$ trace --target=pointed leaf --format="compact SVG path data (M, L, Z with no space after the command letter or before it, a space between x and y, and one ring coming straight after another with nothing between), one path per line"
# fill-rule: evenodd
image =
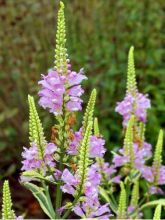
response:
M35 185L31 183L24 183L24 186L31 191L34 196L38 201L42 209L45 213L47 215L52 219L54 219L56 215L53 209L52 209L50 204L47 198L44 193L44 189Z

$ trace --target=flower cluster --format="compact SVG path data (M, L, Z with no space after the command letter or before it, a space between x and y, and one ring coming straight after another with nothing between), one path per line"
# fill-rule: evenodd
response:
M90 138L90 149L89 154L90 158L101 157L103 157L106 151L105 146L104 148L105 142L105 141L102 137L98 137L94 135L93 134ZM83 136L82 135L82 128L80 128L80 130L76 132L72 133L72 135L69 141L69 147L67 151L68 151L68 154L72 155L76 155L78 154L79 146L81 142Z
M94 217L107 219L110 215L110 211L107 204L103 205L100 204L99 199L99 187L101 180L101 175L98 170L98 165L97 167L94 163L93 166L92 164L88 170L87 180L86 178L83 200L83 201L78 203L73 209L73 210L77 215L81 217L92 218ZM78 186L79 182L79 177L76 172L74 175L67 169L66 168L63 172L61 179L63 180L64 184L61 188L64 193L68 193L74 196L76 193L76 187Z
M139 144L138 143L134 143L133 146L134 164L134 168L140 172L143 178L147 180L150 183L154 184L154 177L156 176L157 172L154 167L155 166L150 166L146 165L147 160L151 158L152 156L152 145L144 141L143 146L139 146ZM127 153L123 150L125 149L120 149L119 152L119 154L115 154L112 161L114 165L115 168L126 166L129 167L130 161L130 155L126 154ZM165 184L165 166L161 166L159 170L160 173L159 174L158 185L162 185ZM157 192L154 190L156 189L152 187L151 190L153 192Z
M81 106L82 100L80 97L84 92L84 91L81 87L80 83L83 82L81 81L88 78L83 74L83 70L81 69L79 73L77 73L68 69L67 74L61 74L52 68L45 77L45 75L42 76L42 80L38 82L41 86L41 89L38 94L40 97L39 103L44 109L48 108L50 112L56 114L54 115L58 115L62 114L64 102L66 102L66 109L70 111L76 111L81 110Z
M114 183L119 184L121 180L121 175L117 175L116 171L117 173L117 171L116 167L114 165L110 165L108 162L104 162L104 160L101 160L102 158L101 159L96 162L98 163L95 163L96 168L97 166L98 171L102 177L102 181L103 183L106 182Z
M24 147L24 151L22 152L23 162L22 160L23 165L21 170L24 171L32 170L35 169L40 168L44 165L48 165L50 167L55 167L55 164L53 156L54 153L57 149L56 145L55 145L52 143L48 143L45 148L45 153L44 151L43 159L39 159L38 150L38 149L35 143L33 142L31 145L31 147L27 149L27 148Z
M144 141L143 146L139 146L139 144L138 143L134 143L133 146L134 163L134 167L139 170L142 170L143 166L144 168L145 161L151 157L152 155L151 149L152 147L149 143L145 142ZM113 161L115 167L120 167L130 162L130 155L127 154L124 150L125 149L120 149L119 152L119 154L114 155L113 160Z
M136 142L136 140L132 140L132 147L133 153L132 155L128 152L125 151L124 148L119 150L119 153L114 155L112 162L113 162L116 168L121 167L130 167L131 160L131 156L133 156L133 168L139 171L142 177L150 184L149 193L151 194L160 193L158 194L163 194L162 190L157 186L165 184L165 166L155 167L155 163L151 166L147 165L147 160L151 158L152 156L152 145L142 140L140 142ZM123 101L117 104L116 111L123 115L124 120L122 125L126 126L132 115L135 115L138 122L140 122L140 121L144 123L146 122L146 109L150 107L150 102L147 96L138 93L138 96L133 97L132 95L128 94L126 96ZM134 129L138 129L138 123ZM159 165L160 161L159 157L157 162ZM157 182L155 182L155 178L158 176Z
M73 209L74 213L83 218L90 218L105 219L109 219L110 216L112 216L110 213L108 205L109 204L101 205L98 203L93 203L93 202L90 198L86 198L88 199L84 202L83 201L80 208L80 204L79 206L75 206Z
M124 99L123 101L117 103L117 105L115 111L119 113L119 114L123 116L123 124L124 128L126 126L128 122L131 117L131 115L135 115L138 121L145 122L146 122L146 119L147 115L146 110L151 107L150 102L149 98L148 100L148 95L144 95L140 93L136 93L136 96L134 96L130 93L128 93Z
M145 166L142 171L142 174L143 176L148 182L153 183L154 183L154 179L157 174L157 172L154 166L148 167L150 166ZM164 185L165 183L165 166L162 165L159 170L158 173L159 171L159 176L157 185Z

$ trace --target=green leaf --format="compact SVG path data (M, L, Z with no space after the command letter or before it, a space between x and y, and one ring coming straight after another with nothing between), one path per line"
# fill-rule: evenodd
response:
M160 204L156 207L154 215L153 220L160 220L161 218L161 204Z
M52 207L50 203L44 193L44 189L41 187L39 187L31 183L23 183L23 184L26 188L30 190L39 203L42 209L49 218L54 219L55 219L56 215L55 212Z
M165 206L165 199L158 199L160 200L155 200L147 203L142 206L141 206L140 210L143 210L145 208L159 205L160 204L163 206Z
M107 203L109 203L109 205L113 212L117 214L117 207L116 206L112 201L107 192L104 188L100 187L99 188L99 193L103 200Z
M30 171L26 171L21 174L26 177L30 177L41 180L47 181L51 183L56 185L56 182L50 180L46 177L42 176L41 174L36 171L32 170L28 170Z
M28 170L30 171L26 171L22 173L23 176L36 178L43 179L44 177L39 173L33 170Z

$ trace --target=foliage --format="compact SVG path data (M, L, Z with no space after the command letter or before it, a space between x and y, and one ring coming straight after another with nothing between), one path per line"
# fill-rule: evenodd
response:
M156 207L155 211L153 220L154 219L155 220L160 220L161 218L161 204L160 204Z

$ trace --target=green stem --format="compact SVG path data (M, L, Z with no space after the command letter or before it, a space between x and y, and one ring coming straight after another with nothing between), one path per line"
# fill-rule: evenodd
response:
M71 211L71 209L68 209L62 217L62 219L64 219L68 217Z
M64 219L68 217L71 211L71 206L64 214L62 217L62 219ZM80 192L74 200L72 204L72 207L74 207L80 197L81 193Z
M111 193L110 196L113 203L117 208L118 205L114 197L113 193Z
M46 166L48 170L51 174L55 182L56 182L56 179L53 172L52 173L51 169L49 165L46 165Z
M51 205L51 208L53 208L53 207L50 196L49 191L45 183L43 181L43 185L46 195L46 196L48 200Z
M60 188L61 184L60 185L61 181L61 179L58 183L56 190L56 210L61 207L62 196L62 192ZM64 166L63 165L61 161L59 168L60 171L62 171Z
M64 107L63 112L63 116L64 114L63 120L63 124L62 129L63 137L62 142L60 147L61 147L60 157L59 166L59 170L62 172L64 168L63 159L64 159L66 144L67 146L67 135L63 135L67 133L67 128L66 130L67 123L66 125L67 117L66 112ZM56 190L56 210L60 208L61 207L62 199L62 192L60 188L61 184L61 180L59 180L58 183Z
M47 186L44 181L42 181L43 189L44 187L45 194L48 200L49 205L51 210L54 212L54 210L51 199L49 191ZM55 219L58 219L58 215L57 217L55 213L55 217L54 215Z
M139 208L145 201L146 203L146 195L144 195L144 196L139 203Z

